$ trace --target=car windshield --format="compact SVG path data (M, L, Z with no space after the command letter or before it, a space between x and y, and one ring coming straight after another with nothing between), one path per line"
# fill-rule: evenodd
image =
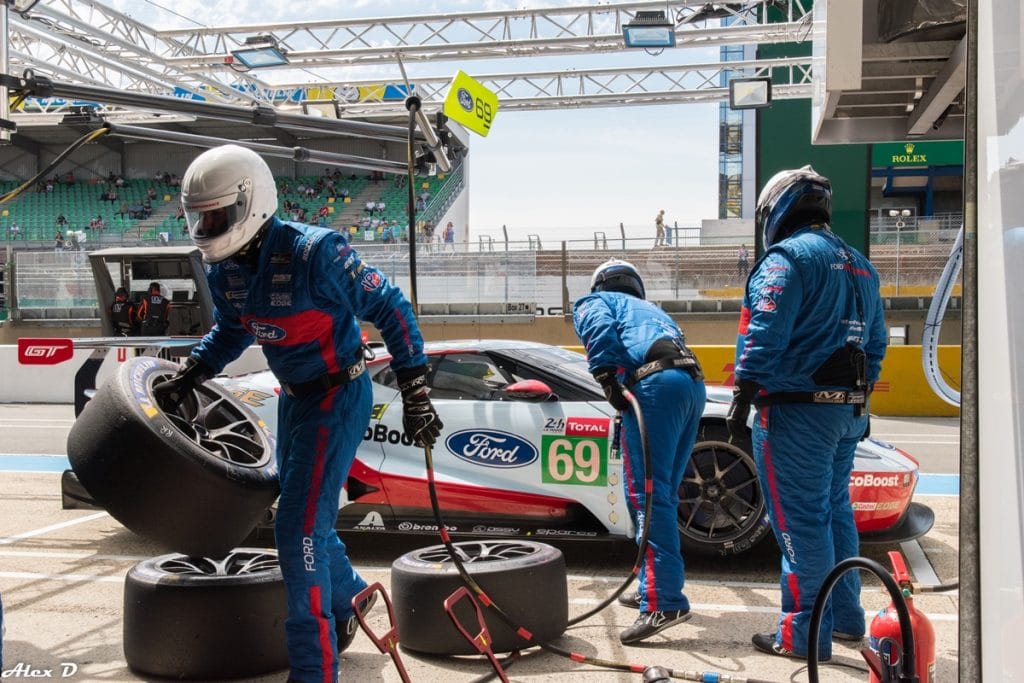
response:
M565 377L573 382L582 384L601 394L601 389L589 372L586 356L577 352L554 346L548 347L535 347L517 348L514 353L516 357L556 376Z

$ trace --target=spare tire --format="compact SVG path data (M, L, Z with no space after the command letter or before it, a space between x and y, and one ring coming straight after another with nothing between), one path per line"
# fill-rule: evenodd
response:
M454 543L467 571L494 603L504 611L517 626L521 625L534 635L534 642L547 642L563 634L568 624L568 596L565 562L561 551L547 544L520 540L483 540ZM453 655L477 654L476 648L461 635L444 609L444 600L464 584L447 548L442 544L412 551L398 558L392 565L391 591L399 642L404 648L430 654ZM505 652L523 648L530 645L504 622L493 609L480 605L491 636L491 646L494 652ZM480 629L474 611L464 599L454 607L456 615L469 633L474 636Z
M67 451L74 474L94 501L130 530L187 555L221 557L246 538L279 494L274 439L262 421L219 385L210 381L194 389L178 406L159 405L152 392L153 384L174 375L179 366L151 356L128 359L85 406L68 435Z
M133 671L144 675L193 680L252 677L289 668L284 623L287 616L287 599L276 552L264 549L238 548L219 560L175 554L164 555L139 562L128 571L125 584L123 612L123 645L126 662Z

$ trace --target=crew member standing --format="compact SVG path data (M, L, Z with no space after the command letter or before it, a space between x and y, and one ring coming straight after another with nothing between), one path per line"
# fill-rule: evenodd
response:
M254 340L262 346L269 367L280 382L277 453L281 490L275 522L275 535L289 606L285 627L290 663L290 680L305 683L333 682L338 678L339 654L350 644L358 627L351 599L368 585L353 567L335 529L340 493L370 418L373 398L357 316L374 324L385 340L402 398L402 419L405 432L419 446L434 444L443 426L428 397L426 383L427 362L421 335L409 301L378 269L363 262L342 232L276 219L278 199L271 169L255 152L236 145L225 145L205 151L191 163L182 181L182 197L192 240L202 253L215 306L215 325L198 344L177 374L153 392L174 402L241 354Z
M679 487L695 441L706 394L699 362L685 344L683 333L669 316L657 306L645 300L645 288L637 270L628 262L612 259L598 267L592 276L591 293L579 299L574 306L574 327L587 352L590 370L602 387L609 403L621 413L625 495L639 543L643 529L647 479L652 480L648 543L638 577L637 594L620 598L621 603L641 610L634 624L620 634L621 643L634 644L690 617L688 598L683 594L684 568L678 526ZM623 392L623 385L633 393L640 407L651 457L651 472L645 472L639 420Z
M111 322L115 332L122 336L130 336L134 334L134 328L136 319L135 314L135 305L129 300L127 290L123 287L118 287L115 293L115 297L110 307L110 312Z
M161 294L161 285L157 282L150 282L147 294L143 297L138 309L137 318L140 324L140 331L142 336L161 336L167 333L169 311L171 305L170 301Z
M768 654L804 658L808 649L808 626L813 605L824 578L836 563L859 554L858 537L849 495L849 482L856 444L870 432L867 399L879 373L887 342L878 274L867 259L830 230L832 191L828 180L807 167L779 172L767 182L758 200L754 218L766 249L747 282L741 313L735 364L736 387L727 422L732 435L746 436L751 402L757 407L752 433L754 454L774 533L782 551L781 614L773 631L752 636L753 647ZM831 657L832 637L860 641L865 631L864 611L860 604L860 581L857 572L847 572L834 588L819 629L819 659Z

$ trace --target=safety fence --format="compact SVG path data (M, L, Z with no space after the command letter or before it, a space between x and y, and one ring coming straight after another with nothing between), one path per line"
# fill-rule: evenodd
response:
M611 257L627 259L642 272L649 299L656 301L740 299L748 270L738 258L739 244L686 246L688 235L669 246L653 247L653 239L610 238L599 236L586 240L479 241L475 244L418 244L416 255L416 278L418 301L425 312L440 314L521 314L564 315L573 301L589 291L593 269ZM42 311L25 317L94 317L96 297L86 249L51 251L14 251L13 278L7 276L7 300L11 308ZM871 232L870 256L880 275L884 296L930 296L946 262L955 232L948 228L936 230L898 229L898 239L889 239L891 232L881 225ZM368 243L357 246L363 259L381 269L394 282L407 291L411 286L409 245Z

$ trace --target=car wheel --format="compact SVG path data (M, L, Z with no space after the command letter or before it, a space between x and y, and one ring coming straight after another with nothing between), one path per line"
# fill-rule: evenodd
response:
M750 549L762 541L768 534L770 527L749 437L730 443L725 426L702 425L699 437L687 466L679 492L678 524L684 551L707 555L737 555Z
M284 624L287 614L285 588L276 552L264 549L237 548L220 560L176 554L164 555L139 562L128 571L125 584L123 612L123 648L127 664L133 671L150 676L195 680L251 677L288 668L288 660Z
M537 642L546 642L563 634L569 620L565 561L561 551L547 544L520 540L483 540L454 543L467 571L483 590L515 623L529 629ZM475 647L461 636L444 609L443 601L464 583L444 544L415 550L400 557L392 564L391 593L400 644L407 649L430 654L453 655L477 654ZM491 647L496 652L506 652L529 645L491 609L481 605L486 623L491 635ZM480 630L475 613L467 600L456 603L455 613L468 632L474 635Z
M116 374L97 391L74 423L68 437L68 457L75 475L94 501L130 530L188 555L220 557L242 542L277 496L278 486L273 437L260 420L217 383L208 382L196 388L177 406L159 404L152 393L153 385L177 372L176 364L153 357L138 357L127 360Z

